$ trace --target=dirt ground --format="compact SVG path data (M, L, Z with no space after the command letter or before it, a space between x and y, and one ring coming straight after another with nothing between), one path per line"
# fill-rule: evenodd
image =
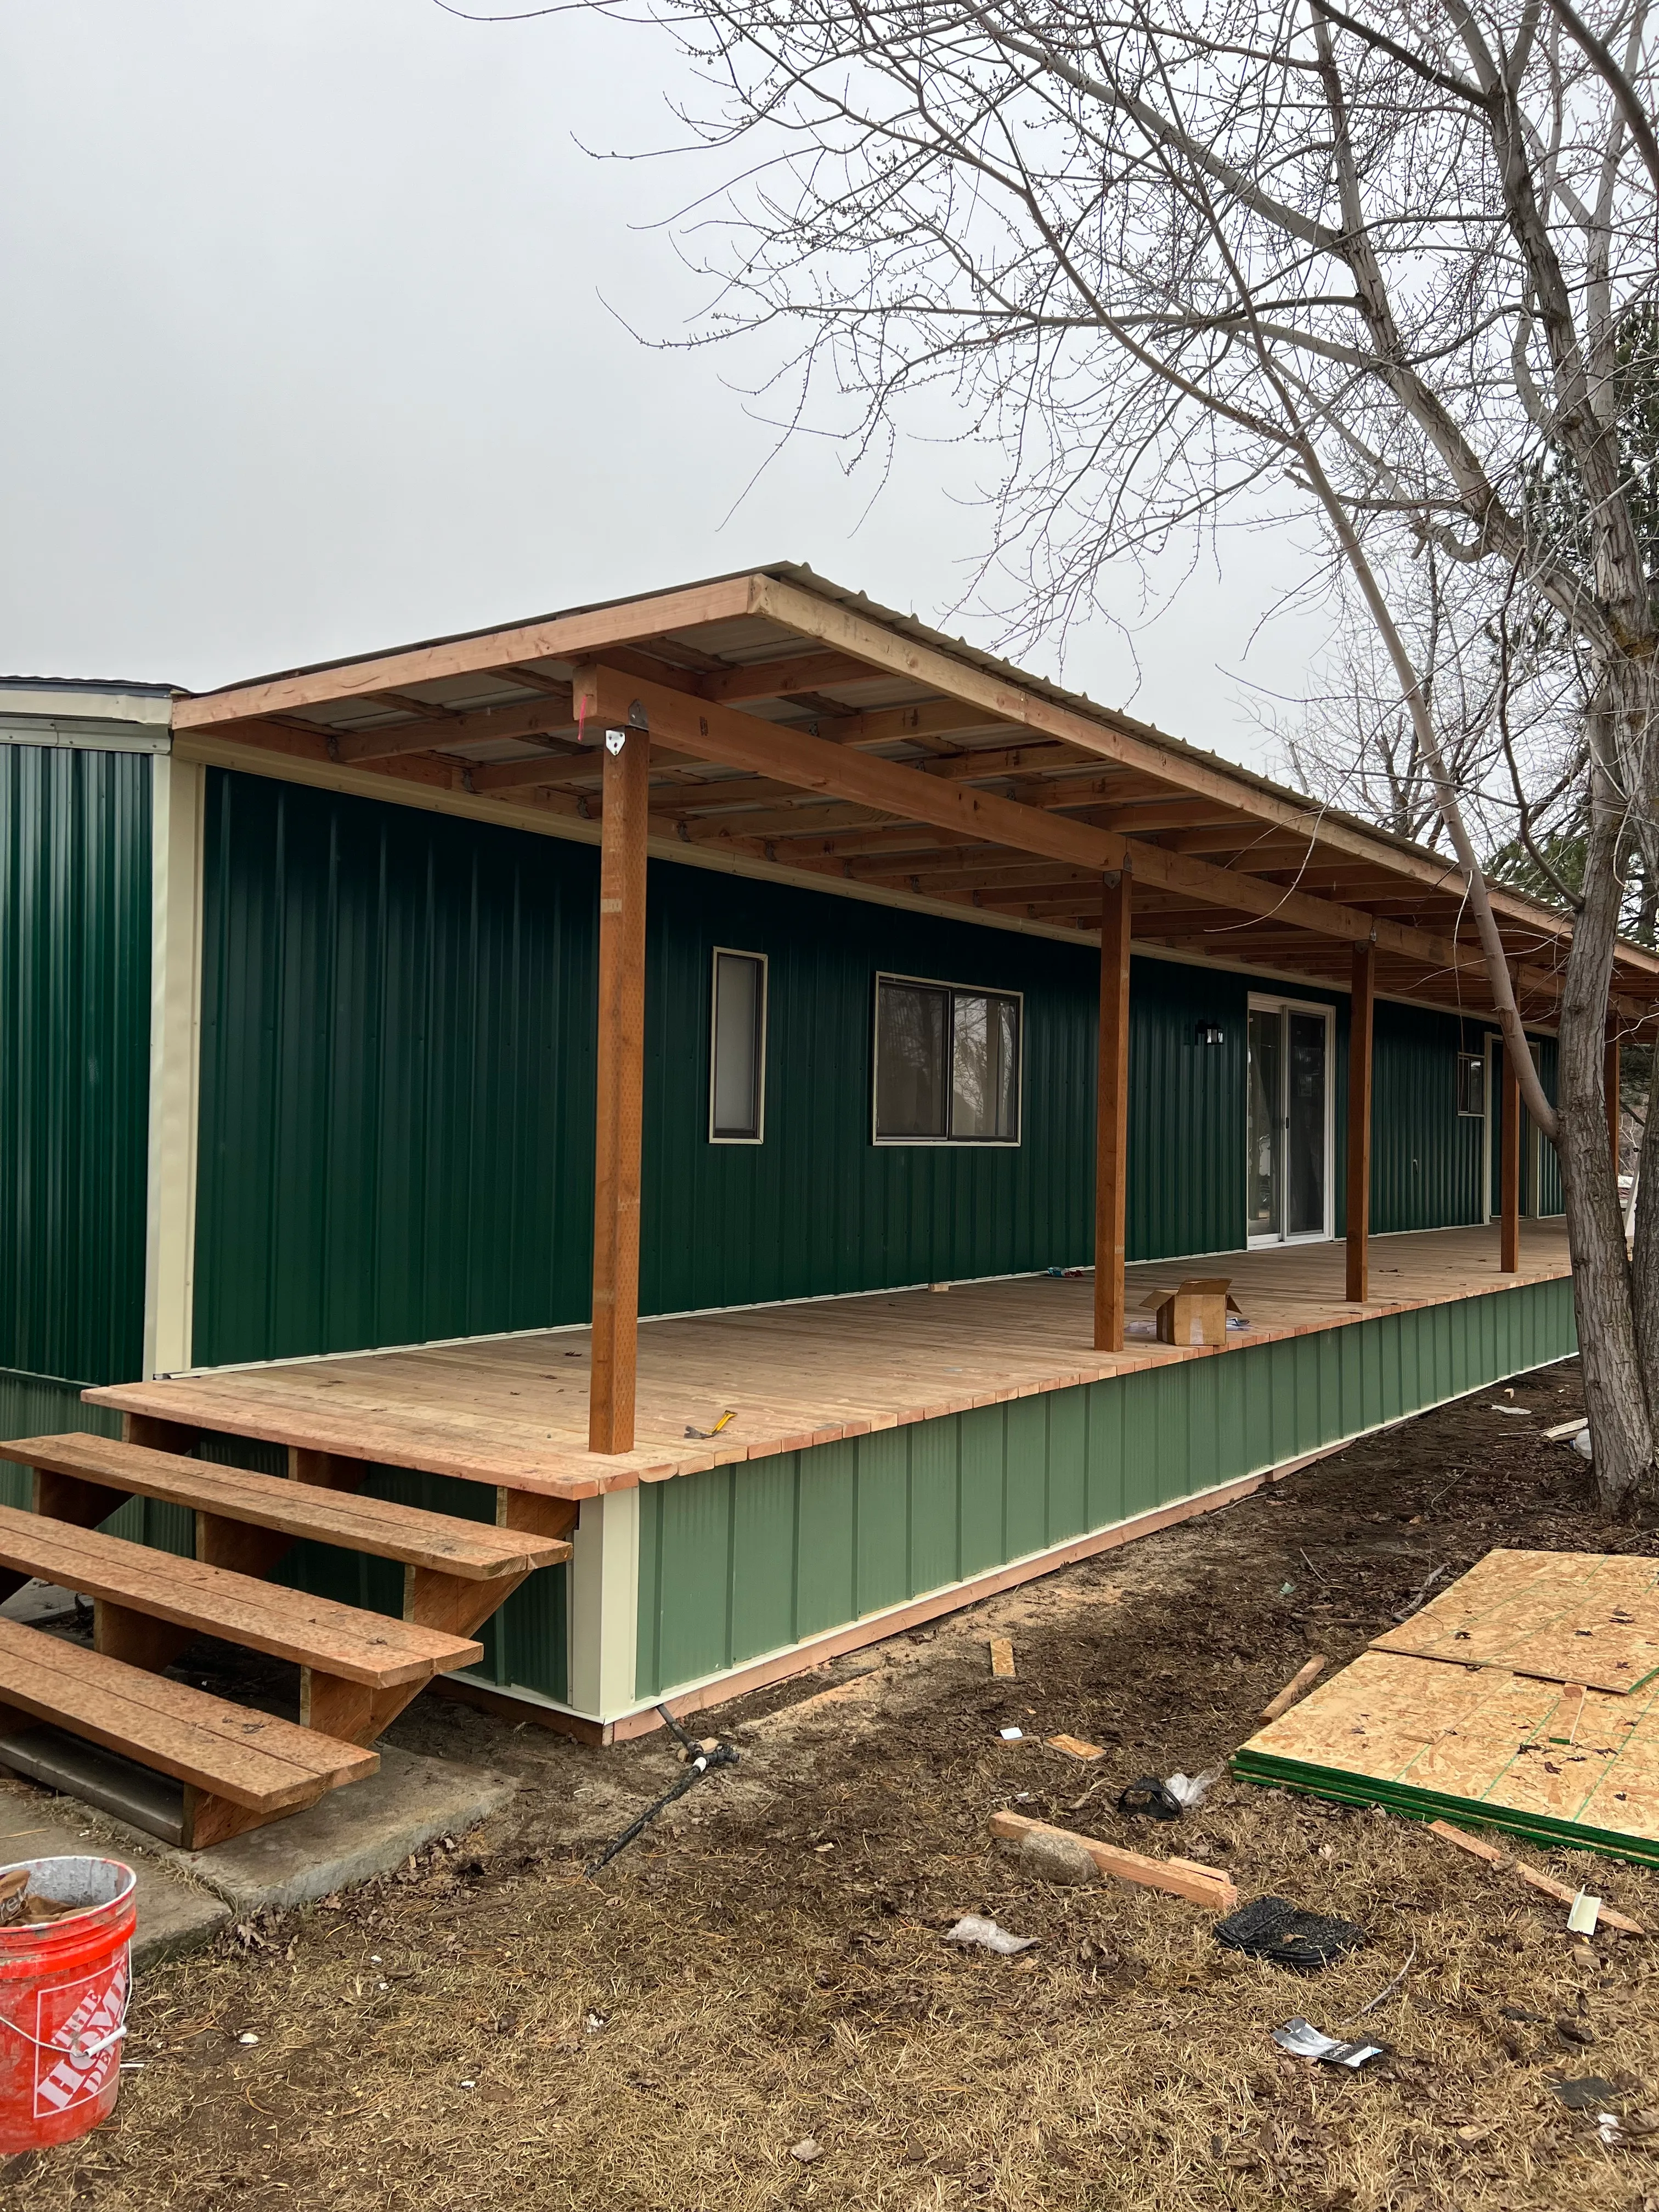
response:
M1125 1820L1116 1794L1137 1777L1216 1765L1252 1731L1259 1708L1316 1650L1345 1663L1439 1570L1455 1575L1495 1546L1651 1551L1651 1529L1601 1522L1583 1461L1537 1433L1580 1402L1571 1364L1516 1382L1528 1421L1494 1415L1492 1390L1362 1443L1231 1506L697 1720L740 1752L596 1880L584 1862L680 1771L664 1736L603 1753L427 1698L404 1720L396 1741L512 1771L521 1790L495 1824L370 1887L258 1926L141 1979L118 2116L98 2135L0 2173L7 2201L36 2212L70 2207L489 2212L508 2206L606 2212L771 2212L771 2208L1145 2208L1145 2212L1413 2212L1413 2208L1659 2212L1659 2151L1601 2146L1592 2114L1565 2110L1547 2082L1594 2072L1632 2113L1659 2104L1659 1953L1650 1941L1565 1936L1565 1911L1402 1820L1224 1780L1178 1829ZM1226 1867L1246 1899L1270 1892L1360 1923L1367 1947L1310 1978L1222 1951L1201 1909L1117 1884L1066 1889L1033 1880L988 1837L988 1814L1017 1801L1039 1818ZM1391 2052L1357 2076L1279 2053L1268 2032L1297 2012L1336 2033L1404 1967L1399 1987L1363 2023ZM1659 1875L1565 1852L1541 1863L1659 1928ZM970 1911L1041 1941L1012 1960L951 1948L942 1931ZM1106 1747L1105 1760L1080 1766L1042 1741L1065 1730ZM989 1675L990 1635L1014 1639L1018 1679Z

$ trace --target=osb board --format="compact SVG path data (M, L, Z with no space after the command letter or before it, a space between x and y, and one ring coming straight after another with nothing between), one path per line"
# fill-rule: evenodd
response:
M1636 1689L1659 1671L1659 1561L1641 1557L1496 1550L1401 1626L1373 1640L1372 1650L1468 1664L1493 1665L1522 1674L1618 1692Z
M1591 1691L1582 1701L1559 1684L1495 1668L1462 1668L1371 1650L1250 1741L1235 1761L1241 1774L1382 1802L1402 1811L1487 1820L1520 1832L1647 1856L1659 1855L1659 1684L1631 1694ZM1577 1712L1577 1729L1571 1745L1554 1741Z

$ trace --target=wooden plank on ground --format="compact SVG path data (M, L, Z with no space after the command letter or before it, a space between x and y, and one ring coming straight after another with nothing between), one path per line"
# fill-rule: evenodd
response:
M1057 1838L1082 1846L1103 1874L1170 1893L1223 1913L1231 1913L1237 1905L1237 1887L1224 1872L1183 1858L1155 1859L1097 1839L1047 1824L1010 1811L1000 1811L991 1817L991 1832L1002 1838L1019 1842L1030 1834Z

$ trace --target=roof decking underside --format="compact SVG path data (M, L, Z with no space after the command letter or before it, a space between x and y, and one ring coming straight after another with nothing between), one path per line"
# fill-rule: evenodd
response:
M1357 914L1377 918L1377 988L1477 1013L1491 1009L1461 876L1443 857L1327 810L1125 717L1109 714L782 568L180 700L174 717L181 741L210 750L216 740L374 775L491 800L507 815L601 819L601 726L575 721L572 678L598 665L652 702L652 834L661 840L956 908L1093 934L1099 927L1103 840L1066 840L1050 824L1127 837L1136 945L1336 982L1349 975ZM1499 925L1526 1018L1552 1019L1566 952L1566 924L1547 908L1499 890ZM1623 947L1616 980L1622 1027L1632 1035L1659 1001L1659 959ZM896 764L924 780L878 805L846 789L860 757ZM961 817L961 799L1014 802L985 826ZM771 726L781 758L772 770L752 764ZM945 796L959 810L946 821L906 815L907 803L939 815Z

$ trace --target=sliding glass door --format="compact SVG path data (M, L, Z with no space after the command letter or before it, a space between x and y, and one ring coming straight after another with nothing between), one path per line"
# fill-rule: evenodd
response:
M1331 1073L1333 1017L1330 1010L1285 1001L1252 999L1249 1012L1249 1062L1247 1215L1249 1241L1252 1243L1323 1237L1333 1234L1331 1156L1332 1109Z

